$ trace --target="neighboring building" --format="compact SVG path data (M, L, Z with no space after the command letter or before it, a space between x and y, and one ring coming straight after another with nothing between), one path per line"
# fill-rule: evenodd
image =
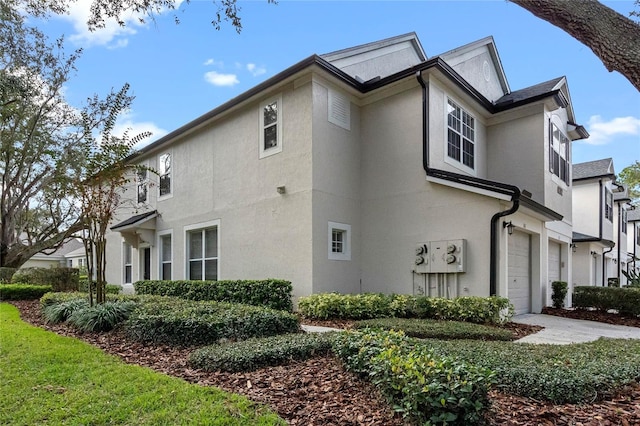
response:
M630 273L634 271L640 275L640 208L636 206L629 210L627 216L627 248L629 259L626 270Z
M84 247L82 241L77 238L72 238L56 250L50 253L39 253L31 257L21 268L38 267L62 267L66 266L71 267L78 267L78 259L84 256Z
M589 137L583 126L577 125L565 77L511 92L493 40L489 37L431 58L426 56L416 35L412 33L319 56L313 55L142 149L131 161L156 169L159 174L139 173L125 195L139 204L135 209L121 209L108 238L108 282L123 284L127 290L138 279L246 279L276 277L292 281L295 296L334 291L346 293L377 292L453 296L495 294L511 298L518 313L539 311L551 302L550 282L560 279L573 284L570 251L572 229L571 141Z
M614 202L615 206L614 217L614 236L616 245L614 259L614 278L617 278L619 285L624 286L628 283L626 277L622 272L627 270L627 264L629 260L628 249L628 211L631 207L630 203L631 201L625 186L619 185L620 192L614 193Z

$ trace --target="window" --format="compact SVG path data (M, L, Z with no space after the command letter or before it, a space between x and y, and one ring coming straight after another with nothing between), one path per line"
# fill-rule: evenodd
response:
M172 173L172 162L171 153L165 153L159 156L159 163L158 167L159 179L159 197L170 195L172 191L172 181L171 177Z
M123 273L124 283L127 284L132 283L132 246L125 242L123 245Z
M160 242L159 246L160 250L160 280L172 280L172 234L168 233L160 236Z
M626 234L627 232L627 222L628 224L627 217L627 211L626 209L622 209L621 214L621 232Z
M346 224L341 223L329 222L328 225L328 258L331 260L351 260L351 226Z
M472 169L475 169L475 119L467 112L451 100L448 100L447 133L447 153L448 157Z
M280 96L261 104L260 110L260 159L277 153L282 152L282 98Z
M605 188L605 218L612 222L613 220L613 193L607 188Z
M218 226L213 226L202 229L189 230L187 233L187 240L188 262L187 269L188 279L193 280L218 280Z
M570 150L570 141L560 130L555 124L551 124L552 134L549 147L549 164L550 172L559 178L568 185L570 181L570 160L569 156Z
M145 168L141 168L136 171L137 191L137 203L147 203L148 187L148 170Z

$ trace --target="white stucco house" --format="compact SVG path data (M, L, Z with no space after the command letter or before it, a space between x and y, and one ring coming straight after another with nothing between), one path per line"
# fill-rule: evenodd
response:
M635 208L629 209L627 217L627 248L629 256L629 261L627 264L627 272L635 271L636 273L640 274L640 209L637 205Z
M48 250L34 255L21 266L21 268L40 267L48 268L49 267L72 267L81 268L85 261L85 257L84 246L82 242L79 238L73 238L64 243L61 247L54 251Z
M139 204L136 208L123 208L112 225L108 243L108 282L124 284L126 290L138 279L249 279L275 277L292 281L295 297L322 292L380 292L448 296L496 294L510 298L518 312L538 312L551 301L550 282L560 279L573 283L571 263L572 219L571 141L589 136L575 118L566 78L561 77L519 90L510 90L493 38L489 37L436 56L427 57L415 33L411 33L323 55L311 55L244 93L143 148L129 160L155 168L159 174L141 173L125 194Z

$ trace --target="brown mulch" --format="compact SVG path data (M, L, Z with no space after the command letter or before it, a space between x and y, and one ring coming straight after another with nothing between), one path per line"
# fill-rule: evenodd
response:
M216 386L225 390L244 395L255 401L269 405L291 425L403 425L401 416L393 413L390 407L372 385L343 370L338 360L330 356L316 358L279 367L266 368L248 373L209 373L190 368L186 362L191 349L178 348L160 345L143 345L129 339L120 330L98 334L81 333L66 325L45 325L41 317L39 303L35 302L12 302L19 308L23 320L62 335L76 337L100 348L108 353L121 357L125 362L149 367L157 371L206 386ZM486 421L491 425L524 426L543 426L564 425L587 426L620 426L640 425L640 385L634 384L601 401L586 405L555 405L540 401L501 393L494 390L489 393L492 405ZM521 337L537 330L524 325L509 323L506 327L514 333L514 337ZM313 324L341 328L350 328L349 322L317 322ZM632 325L627 320L623 325Z

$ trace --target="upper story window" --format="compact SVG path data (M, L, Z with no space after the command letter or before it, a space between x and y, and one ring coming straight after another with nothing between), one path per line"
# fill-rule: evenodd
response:
M137 203L146 203L148 199L148 170L145 168L141 168L136 171L137 193Z
M627 222L628 224L627 215L627 211L626 209L622 209L621 214L621 232L626 234L627 232Z
M171 153L165 153L159 156L158 164L159 184L159 195L160 197L172 194L172 157Z
M278 96L265 102L260 105L260 159L277 153L282 152L282 97Z
M612 191L607 188L605 188L605 218L612 222L613 220L613 195Z
M552 137L549 146L549 162L550 172L557 176L568 185L570 181L570 160L569 156L570 150L570 141L555 124L552 124Z
M447 107L448 112L447 119L448 130L447 133L447 153L448 157L472 169L475 169L475 119L466 111L449 99Z

